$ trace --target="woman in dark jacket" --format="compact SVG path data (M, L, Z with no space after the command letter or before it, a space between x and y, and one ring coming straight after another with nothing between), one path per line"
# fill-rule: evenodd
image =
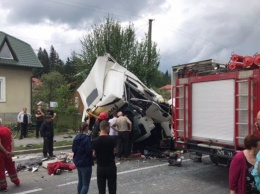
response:
M74 152L73 161L77 168L78 172L78 179L79 177L78 185L77 190L78 188L78 194L87 194L88 192L91 177L92 171L93 158L92 157L92 149L91 140L90 136L87 135L88 131L88 126L85 122L81 128L81 133L77 135L73 141L72 150Z

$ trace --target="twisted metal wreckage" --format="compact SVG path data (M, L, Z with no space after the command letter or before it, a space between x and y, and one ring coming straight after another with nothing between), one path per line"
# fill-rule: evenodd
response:
M97 115L101 112L106 112L111 116L116 111L123 111L133 123L133 135L134 149L147 149L147 147L156 148L169 148L172 143L172 136L171 124L172 120L171 113L171 106L158 94L143 84L135 75L119 64L108 53L107 55L98 57L91 71L86 79L78 89L78 91L81 97L84 107L83 117L85 117L85 113L88 108L92 109L93 114Z

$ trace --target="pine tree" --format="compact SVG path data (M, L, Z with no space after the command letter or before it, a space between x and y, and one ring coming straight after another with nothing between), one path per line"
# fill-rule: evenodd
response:
M39 69L40 68L34 69L34 73L35 77L39 77L38 78L42 75L49 72L50 68L49 63L49 59L48 54L45 49L43 50L42 50L41 46L38 51L38 54L37 55L39 60L43 66L43 68Z
M47 52L45 48L43 51L43 56L42 63L44 67L44 71L42 72L46 73L49 73L50 71L50 65L48 53Z
M53 46L54 45L51 45L50 52L49 60L50 64L50 68L53 69L55 69L57 63L56 52Z

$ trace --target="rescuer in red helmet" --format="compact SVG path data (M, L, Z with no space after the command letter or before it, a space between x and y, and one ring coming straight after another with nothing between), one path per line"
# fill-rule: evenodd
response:
M98 117L98 120L103 120L108 119L108 115L107 112L101 112Z
M101 112L98 117L93 127L92 132L92 139L96 138L97 137L98 137L100 130L100 122L104 120L107 120L108 122L108 117L109 117L107 112Z

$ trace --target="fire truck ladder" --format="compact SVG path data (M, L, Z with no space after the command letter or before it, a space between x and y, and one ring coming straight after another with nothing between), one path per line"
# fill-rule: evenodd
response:
M235 134L234 145L236 151L238 147L243 145L243 141L244 139L247 135L252 133L252 86L252 82L250 78L246 79L236 80L236 85L235 89L236 93L236 98L235 102L236 106L235 117Z
M176 142L178 143L182 143L186 142L187 135L187 131L188 113L188 92L188 85L184 84L182 85L176 86L176 90L177 88L179 92L176 93L176 101L178 101L178 105L176 108L177 116L178 114L176 121L177 123L176 128L177 126L176 131L177 131L179 135L177 136L182 137L183 137L183 141L182 142L179 138Z

